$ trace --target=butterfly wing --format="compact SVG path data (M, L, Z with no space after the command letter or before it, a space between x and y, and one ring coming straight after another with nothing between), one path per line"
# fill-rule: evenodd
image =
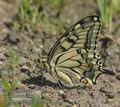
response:
M96 82L96 78L102 73L99 68L101 68L101 66L99 66L97 62L98 62L99 58L96 58L96 44L97 36L99 32L100 28L100 20L98 16L88 16L79 21L67 30L57 41L50 51L48 55L47 63L49 64L50 68L50 74L57 79L63 82L64 83L68 83L72 85L73 85L73 83L70 74L74 74L78 79L81 79L82 76L84 76L88 78L93 82L93 81Z
M89 16L87 17L86 17L76 23L67 30L57 41L50 51L48 55L48 61L49 63L51 59L56 55L62 52L63 52L75 49L85 49L85 53L89 51L90 50L94 53L95 48L96 50L96 42L97 36L99 32L100 26L100 20L98 16Z

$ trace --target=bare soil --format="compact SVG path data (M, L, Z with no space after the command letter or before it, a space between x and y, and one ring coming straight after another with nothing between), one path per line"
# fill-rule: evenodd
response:
M16 90L16 93L22 96L30 97L31 95L35 95L41 97L41 98L47 107L120 107L120 34L120 29L117 30L114 34L110 36L111 38L107 47L106 52L109 54L107 55L105 65L111 68L112 68L116 75L115 76L111 76L106 74L101 75L98 79L97 84L95 85L90 89L85 88L81 85L80 87L75 87L71 88L65 87L60 88L58 84L54 83L42 78L42 73L40 72L36 75L31 77L27 74L25 73L30 71L29 70L33 71L27 66L34 64L33 60L37 55L36 49L34 49L34 47L33 43L39 41L39 45L43 47L42 40L43 36L45 39L44 44L45 42L44 47L47 52L49 51L49 50L53 45L60 34L58 34L58 36L51 37L49 38L45 38L46 37L40 30L37 34L26 32L19 33L15 33L13 29L11 29L8 25L14 21L14 17L17 13L18 8L20 4L17 0L1 0L0 3L0 72L2 72L2 70L5 66L9 57L10 53L10 49L14 48L16 50L20 57L20 64L17 68L17 72L16 77L21 81L22 85L21 87ZM96 12L98 6L97 5L95 1L95 0L82 0L73 0L62 8L58 19L62 22L67 22L69 26L70 25L71 25L85 16L93 15L95 11ZM120 13L118 13L115 18L114 21L113 25L113 29L120 24ZM34 50L31 55L28 53L28 49L32 47ZM22 101L21 107L23 107L23 103L27 106L26 102ZM34 41L27 35L34 36ZM29 102L28 100L28 104L29 106ZM34 69L34 67L31 68Z

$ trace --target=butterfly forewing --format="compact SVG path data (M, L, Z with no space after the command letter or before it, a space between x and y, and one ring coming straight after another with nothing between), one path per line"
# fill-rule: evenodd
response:
M49 61L49 63L53 56L54 56L62 52L69 51L71 49L75 49L82 48L88 50L92 49L94 52L94 50L96 47L96 41L97 37L100 27L100 21L98 16L88 16L90 17L83 18L83 19L79 21L67 30L57 41L50 51L48 55L49 56L48 61Z

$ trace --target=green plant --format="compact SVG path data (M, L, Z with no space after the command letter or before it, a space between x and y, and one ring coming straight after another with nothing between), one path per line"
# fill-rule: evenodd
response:
M15 26L15 27L17 30L18 31L22 28L27 26L29 23L30 27L32 27L33 31L40 22L41 20L41 14L39 12L39 7L37 6L29 0L23 0L18 12L18 21L16 21Z
M45 103L46 99L47 98L36 96L32 96L32 98L31 107L46 107L46 101Z
M119 11L117 10L120 10L118 3L119 4L120 4L119 0L97 0L98 6L99 6L99 10L101 15L102 23L103 27L108 28L108 31L111 31L112 23L113 16Z
M58 0L34 0L35 5L36 5L40 7L44 9L42 10L53 8L51 9L55 9L52 11L57 10L60 8L61 8L62 5L66 3L67 0L66 1Z
M56 35L56 32L61 32L62 27L63 27L57 19L57 18L59 15L61 8L61 7L66 3L60 0L48 0L50 1L46 0L23 0L18 10L18 13L16 19L14 23L14 28L16 32L26 31L26 30L34 32L41 31L46 32L50 35Z
M5 91L4 94L4 101L5 99L4 103L5 101L4 105L5 107L9 107L8 106L11 102L12 98L14 94L15 89L18 87L18 81L16 77L16 67L19 63L19 57L14 50L12 50L9 58L8 63L5 67L5 68L2 72L2 79L1 77L2 81L2 86Z

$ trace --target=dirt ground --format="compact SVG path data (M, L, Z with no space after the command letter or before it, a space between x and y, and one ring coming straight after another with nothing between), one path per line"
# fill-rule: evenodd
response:
M10 49L15 48L20 57L20 64L17 68L17 76L22 82L23 86L16 90L17 95L28 97L28 99L29 99L32 94L41 97L41 101L45 102L45 107L120 107L120 29L117 30L114 34L110 36L111 40L108 46L106 51L108 54L105 64L109 67L112 68L115 73L115 76L112 76L104 74L99 77L96 85L95 85L90 89L88 89L80 85L80 87L75 87L71 88L65 87L60 88L58 84L54 83L42 78L41 73L40 71L37 75L31 77L26 74L29 70L28 66L29 64L33 64L33 60L37 55L36 56L36 52L35 48L34 50L30 56L27 50L28 49L32 47L33 49L34 47L33 43L39 40L39 45L43 46L42 42L43 32L42 34L40 30L38 34L33 34L26 32L24 32L17 34L9 27L9 23L11 23L14 21L14 17L17 13L18 8L20 4L17 0L0 0L0 72L1 72L7 61L9 56ZM64 6L61 10L58 20L62 22L67 22L69 26L73 24L80 19L86 16L92 15L97 9L97 5L94 0L81 0L74 0L69 3L69 4ZM60 34L57 34L58 36L51 37L49 38L45 38L44 45L45 50L48 52L55 42L57 37L58 38ZM115 18L114 20L113 27L114 28L120 24L120 13L118 13ZM30 35L34 36L34 42L33 41L32 39L27 36ZM21 102L27 106L26 101ZM26 107L22 105L21 103L21 107ZM29 105L29 101L28 100L28 105Z

